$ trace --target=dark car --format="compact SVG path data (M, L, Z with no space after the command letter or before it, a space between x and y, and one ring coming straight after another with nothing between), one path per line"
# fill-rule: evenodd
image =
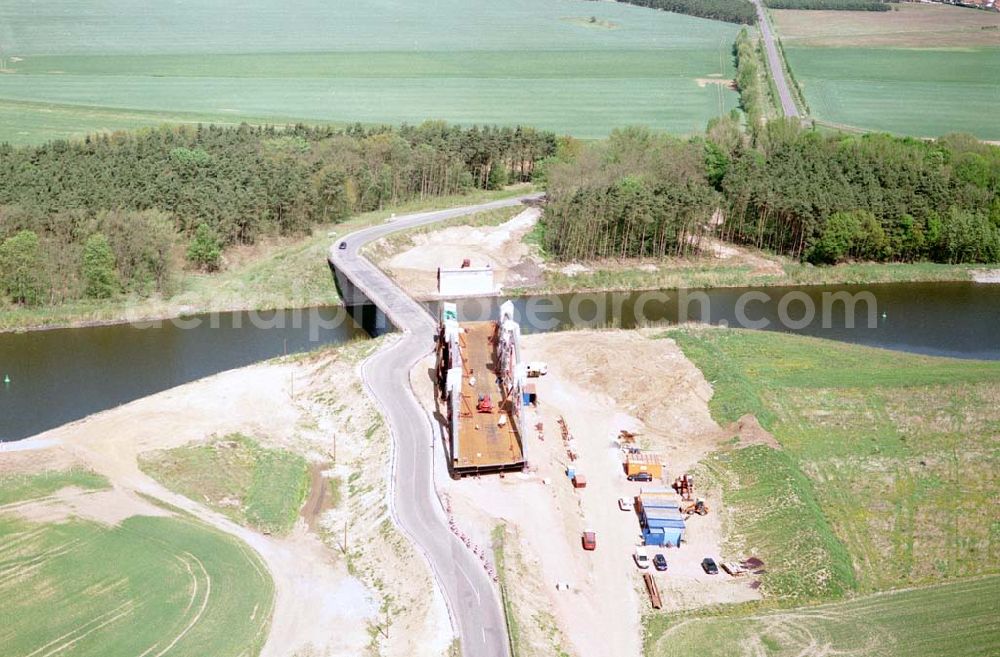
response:
M639 473L628 475L627 479L630 481L639 482L649 482L653 481L653 475L647 472L639 472Z
M701 565L706 574L712 575L716 575L719 571L715 561L711 558L705 558L701 563Z
M666 571L668 567L667 562L663 554L656 554L653 560L653 565L657 571Z
M338 248L341 250L346 250L347 246L347 245L346 241L342 241L339 245Z

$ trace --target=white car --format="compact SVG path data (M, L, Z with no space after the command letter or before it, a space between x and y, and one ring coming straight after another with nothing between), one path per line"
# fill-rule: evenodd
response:
M618 505L621 511L628 511L632 510L632 506L626 498L618 498Z
M648 569L650 565L651 561L645 547L643 546L637 546L633 555L637 567L641 569Z

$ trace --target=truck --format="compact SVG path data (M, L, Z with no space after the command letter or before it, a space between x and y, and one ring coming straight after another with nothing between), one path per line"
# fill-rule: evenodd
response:
M539 377L547 374L548 368L547 363L540 361L534 361L526 363L526 371L529 378Z

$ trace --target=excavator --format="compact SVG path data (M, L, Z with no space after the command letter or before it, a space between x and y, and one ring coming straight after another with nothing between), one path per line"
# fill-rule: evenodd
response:
M681 508L680 512L687 516L695 514L703 516L708 515L709 509L705 504L703 499L699 498L696 501Z

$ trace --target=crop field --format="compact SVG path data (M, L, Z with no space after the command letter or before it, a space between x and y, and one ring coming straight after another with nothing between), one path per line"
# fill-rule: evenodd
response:
M733 77L731 49L738 28L734 25L625 5L574 0L505 0L501 2L447 0L431 6L400 1L341 3L306 2L294 13L267 1L204 3L188 0L136 10L124 0L109 0L100 14L90 11L84 23L76 4L65 0L40 0L29 13L10 4L0 8L4 71L0 76L0 115L9 117L0 130L0 140L23 144L95 130L143 126L162 121L392 123L440 119L463 124L524 124L587 138L603 136L616 127L637 123L682 134L700 131L709 119L736 106L737 94L720 82Z
M232 435L211 442L144 454L140 458L141 468L169 488L220 511L240 523L262 531L284 533L292 527L308 492L309 481L307 463L302 457L284 450L263 448L254 440L241 435Z
M962 657L993 654L1000 639L1000 577L993 576L863 597L846 602L745 616L722 616L681 620L648 638L646 655L668 657L697 654L709 657L767 656L772 657L831 654L847 657Z
M274 584L258 558L234 539L187 518L134 516L113 527L75 519L46 525L19 519L9 514L0 514L0 634L4 657L94 656L115 657L130 655L251 656L258 654L269 626ZM19 497L22 502L51 487L52 477L38 486L21 487ZM76 476L65 478L66 485L84 484Z
M995 119L995 108L1000 96L1000 14L952 7L903 4L891 12L825 12L784 10L772 12L790 66L804 94L813 118L826 123L929 138L950 132L969 132L983 139L1000 140L1000 128Z
M856 590L866 592L932 583L945 578L992 574L1000 570L994 526L990 522L1000 481L1000 363L931 358L776 333L714 330L670 332L713 385L712 413L723 424L752 412L783 446L780 453L761 446L725 451L706 461L720 481L729 481L724 497L742 511L741 544L758 549L769 571L762 576L763 589L786 599L825 598Z

